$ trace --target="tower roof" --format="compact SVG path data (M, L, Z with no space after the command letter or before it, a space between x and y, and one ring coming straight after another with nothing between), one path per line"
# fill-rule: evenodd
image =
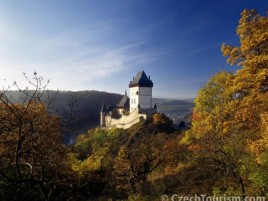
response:
M101 108L100 112L107 113L113 110L115 107L112 107L105 104L103 104Z
M153 87L153 83L147 76L144 71L139 71L141 72L138 72L133 80L134 81L130 81L129 86L130 87L140 86L143 87Z
M125 94L119 103L118 105L117 103L117 108L129 108L129 105L130 101L128 97L126 91Z
M106 112L107 110L106 105L104 103L101 108L100 112Z

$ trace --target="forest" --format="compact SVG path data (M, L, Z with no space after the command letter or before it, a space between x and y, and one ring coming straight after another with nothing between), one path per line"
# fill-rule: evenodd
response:
M221 51L228 64L235 66L230 68L230 72L220 72L211 77L198 93L194 101L195 105L193 110L191 127L186 130L175 130L171 119L162 113L158 113L126 130L118 129L89 128L87 132L80 134L71 146L63 142L64 134L78 120L74 116L76 111L73 107L75 100L70 98L68 110L64 111L62 116L57 115L53 103L58 97L48 93L41 77L35 73L33 79L25 77L35 90L22 89L15 83L21 95L19 103L12 101L9 88L3 89L0 94L0 200L123 200L142 201L161 200L161 196L177 194L182 196L193 195L228 196L239 196L243 200L248 196L261 196L268 197L268 17L260 15L256 10L243 10L236 32L240 40L240 46L234 46L227 44L222 44ZM119 101L121 96L116 95L111 103ZM48 97L46 102L42 100L44 96Z

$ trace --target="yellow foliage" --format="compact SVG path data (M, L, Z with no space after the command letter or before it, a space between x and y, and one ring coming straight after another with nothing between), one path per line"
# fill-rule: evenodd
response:
M158 113L157 113L153 115L153 123L156 124L160 124L165 123L165 119L164 119L162 114Z
M268 17L259 15L255 10L243 10L237 31L237 34L240 38L240 47L223 44L221 49L224 56L228 57L227 62L232 65L237 65L242 67L234 73L220 72L210 79L206 84L199 92L195 100L195 106L191 131L187 132L185 138L180 142L189 144L188 150L196 153L197 156L203 158L209 158L216 161L221 161L230 168L235 167L230 171L237 177L244 179L250 174L260 173L258 177L254 182L266 182L261 171L268 166L268 135L267 131L268 123L267 117L268 111ZM263 168L257 167L256 163L263 166Z
M252 67L256 66L259 68L267 67L267 55L268 49L267 45L268 41L267 42L268 34L268 20L267 16L260 16L256 10L244 10L241 14L241 18L239 22L239 25L237 29L237 34L240 38L240 42L241 46L239 47L231 47L233 46L222 44L222 51L224 56L229 56L228 63L232 64L237 64L244 67Z

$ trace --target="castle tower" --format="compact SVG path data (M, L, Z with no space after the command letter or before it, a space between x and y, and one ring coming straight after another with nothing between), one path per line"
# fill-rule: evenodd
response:
M106 105L104 104L103 103L100 113L100 125L101 127L105 127L106 126L105 117L107 113Z
M140 108L141 109L151 109L152 107L152 91L153 83L150 79L150 75L149 78L148 78L144 71L141 71L137 73L137 74L129 84L130 92L130 112L131 112L136 109Z

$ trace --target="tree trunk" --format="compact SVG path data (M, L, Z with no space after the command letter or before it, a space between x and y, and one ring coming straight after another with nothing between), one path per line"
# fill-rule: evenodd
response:
M245 189L244 182L243 184L243 180L239 175L238 181L239 179L239 183L241 187L242 199L244 201L245 201L246 194Z

